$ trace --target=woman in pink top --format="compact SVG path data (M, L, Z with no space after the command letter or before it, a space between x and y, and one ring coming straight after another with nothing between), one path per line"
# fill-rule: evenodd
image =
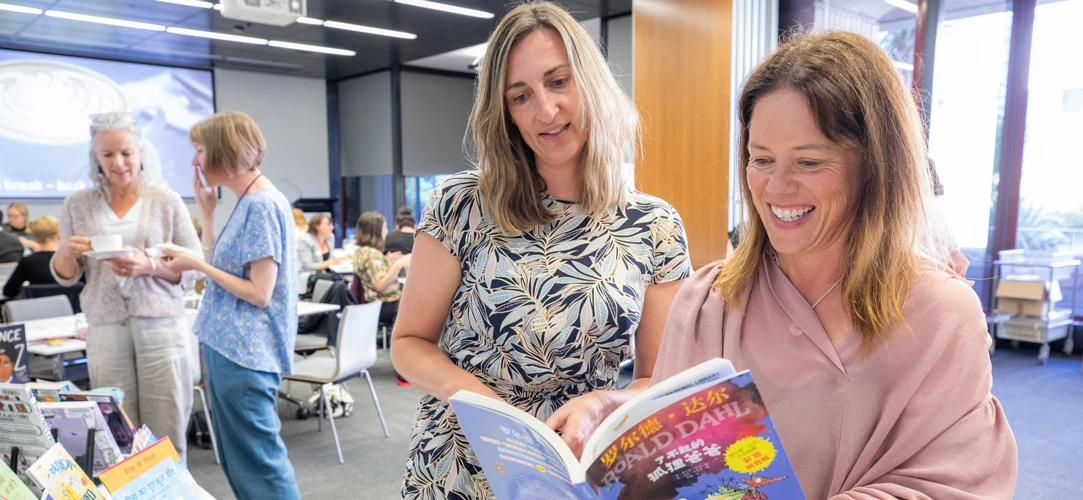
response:
M873 42L849 32L792 39L767 58L747 80L740 99L740 183L750 214L737 249L727 261L703 268L684 284L672 307L652 381L656 382L707 359L722 355L738 368L751 370L808 499L945 499L1011 498L1016 481L1017 453L1014 437L999 403L990 393L992 382L986 328L979 299L959 275L951 271L927 222L927 201L932 197L922 129L914 103L888 58Z

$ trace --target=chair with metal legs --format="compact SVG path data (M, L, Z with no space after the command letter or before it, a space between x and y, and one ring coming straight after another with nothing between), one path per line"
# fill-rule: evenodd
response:
M381 302L367 304L347 306L343 311L333 357L314 356L299 360L295 364L294 373L283 378L289 381L306 382L319 385L320 391L320 402L318 406L319 420L318 429L322 432L322 415L325 411L329 418L340 464L344 462L333 414L327 394L327 388L334 384L342 383L349 379L363 375L367 381L385 437L389 437L387 426L368 370L377 360L376 340Z
M216 439L213 426L211 412L211 408L208 403L203 385L203 366L199 338L192 334L189 338L192 354L192 361L195 368L193 371L193 389L198 392L209 432L211 441L212 449L216 463L220 464Z

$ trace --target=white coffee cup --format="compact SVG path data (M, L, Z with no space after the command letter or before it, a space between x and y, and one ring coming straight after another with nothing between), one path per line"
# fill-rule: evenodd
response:
M121 235L101 235L99 236L95 236L91 238L91 244L93 251L114 251L121 250L123 246Z

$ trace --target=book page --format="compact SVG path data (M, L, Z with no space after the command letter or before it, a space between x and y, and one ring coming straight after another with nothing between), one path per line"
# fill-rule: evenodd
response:
M42 413L48 418L82 418L89 428L95 429L95 453L93 459L94 464L92 474L95 475L105 469L119 461L122 457L121 452L108 428L104 418L97 403L91 402L62 402L60 403L42 403L39 407Z
M561 500L582 498L582 492L572 481L573 471L579 468L574 456L557 435L536 418L505 403L461 390L449 399L457 419L488 479L497 499Z
M7 500L38 500L37 496L33 494L23 481L4 463L0 463L0 498Z
M737 375L733 365L727 360L720 358L714 358L688 369L652 386L627 402L603 420L586 444L581 457L583 464L588 465L596 459L627 430L636 426L642 421L659 410L704 387L712 385Z
M586 479L602 499L648 498L652 499L703 498L721 499L766 498L804 499L802 491L750 373L746 371L734 377L703 387L660 409L627 430L614 440L588 468Z

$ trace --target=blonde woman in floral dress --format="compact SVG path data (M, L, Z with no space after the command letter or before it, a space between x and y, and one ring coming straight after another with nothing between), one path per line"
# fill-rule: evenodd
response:
M622 164L638 140L638 117L633 104L619 88L593 40L568 13L550 3L533 3L513 8L491 35L479 74L479 85L470 122L479 169L454 175L432 194L422 218L413 250L413 260L393 336L391 356L398 371L425 393L416 418L402 493L406 499L492 499L492 491L446 400L461 388L502 400L531 413L558 431L577 455L603 415L646 387L657 353L666 315L681 282L690 272L684 228L676 211L664 201L629 189ZM635 380L625 389L613 390L621 363L635 356Z

